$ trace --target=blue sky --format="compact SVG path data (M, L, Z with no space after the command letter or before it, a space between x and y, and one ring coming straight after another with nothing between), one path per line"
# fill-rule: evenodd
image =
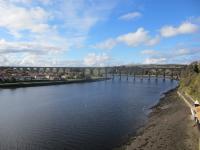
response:
M168 0L164 1L158 0L69 0L0 0L0 64L8 66L105 66L131 64L150 64L189 63L196 60L200 60L200 0Z

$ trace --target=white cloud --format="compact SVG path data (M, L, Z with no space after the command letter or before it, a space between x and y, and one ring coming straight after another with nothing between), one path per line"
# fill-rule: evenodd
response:
M49 65L55 65L48 59L51 59L59 65L59 59L56 62L54 57L56 57L58 54L60 58L62 58L62 54L72 47L80 47L85 39L85 37L76 35L70 35L70 37L66 36L62 36L59 31L61 26L47 24L51 19L55 19L56 22L56 16L54 11L50 8L42 8L42 5L32 4L41 1L41 0L34 1L30 0L16 0L8 1L0 0L0 13L1 11L0 20L0 28L5 28L9 34L13 35L19 39L10 41L8 40L0 39L0 51L1 59L6 60L3 64L15 64L26 65L32 63L27 62L29 58L34 60L35 65L41 64L46 65L48 61ZM46 0L42 2L46 4L51 2L50 0ZM60 60L63 64L64 61ZM8 59L12 57L14 59ZM25 59L27 61L21 61ZM36 59L32 58L38 58Z
M89 30L99 21L105 18L110 11L114 7L114 3L106 3L104 8L104 2L99 1L99 5L91 1L89 3L84 0L77 0L75 4L73 0L65 1L61 1L58 4L56 1L46 0L0 0L0 28L6 29L5 31L11 35L16 37L12 41L8 40L0 39L0 59L1 65L16 65L28 66L26 65L35 66L56 66L56 65L60 66L65 65L63 66L74 65L83 64L83 60L79 61L71 60L62 60L62 54L67 50L72 47L78 48L83 46L83 42L87 37ZM97 58L98 62L102 58L106 59L106 55L102 55ZM54 5L50 5L47 7L43 7L43 4L56 4ZM56 25L49 24L52 18ZM70 33L68 34L62 33L59 31L65 31Z
M125 14L119 17L120 20L126 20L127 21L132 20L136 18L140 17L143 15L139 12L131 12L126 14Z
M154 37L156 38L149 38L146 44L147 46L151 46L155 45L159 43L161 38L158 36Z
M138 28L135 32L131 32L126 34L121 35L113 39L109 39L103 42L99 43L94 46L95 48L104 49L111 49L118 44L123 43L129 46L134 47L141 45L152 46L156 44L160 41L160 37L156 36L158 37L153 38L149 36L148 31L144 30L144 28Z
M40 55L43 54L57 53L62 52L62 48L61 47L57 47L53 45L49 45L46 43L44 43L40 44L42 43L26 42L10 42L3 40L5 39L0 39L0 54L19 53L31 53Z
M69 66L70 67L74 67L83 66L83 61L75 60L69 60L61 59L59 55L40 55L32 53L27 53L18 55L14 54L1 54L0 52L0 64L4 66L26 66L50 67L65 67Z
M29 54L25 55L21 60L17 60L19 61L18 64L20 66L35 66L33 65L40 66L41 64L45 65L44 60L45 62L45 59L43 60L40 59L42 58L34 54Z
M81 66L81 62L76 60L63 60L59 58L53 57L47 57L50 59L48 59L44 56L39 56L38 58L38 55L32 54L27 54L21 59L17 59L17 64L20 66L43 66L50 67L48 66L59 67L64 67L68 66L73 67Z
M19 55L16 55L16 53L0 53L0 61L1 65L6 66L36 66L41 67L39 66L51 67L49 66L56 67L64 67L68 66L73 67L83 66L81 67L88 66L109 66L112 62L113 64L112 60L107 54L103 53L102 54L90 53L82 60L67 60L63 58L60 57L62 56L55 54L48 54L28 53L23 53ZM116 63L118 62L113 62Z
M200 58L200 49L199 47L187 48L178 48L178 50L177 47L169 50L161 51L149 50L145 50L140 53L148 55L147 56L144 61L145 64L160 63L187 63L195 60L199 60Z
M176 52L174 53L177 55L185 55L190 54L190 51L187 49L183 48L181 49L180 49Z
M167 59L165 58L147 58L144 60L144 64L161 64L166 63Z
M55 65L53 62L58 56L60 59L64 51L61 47L53 45L43 42L44 43L34 42L9 42L3 39L0 39L0 59L1 65L22 66L51 66Z
M40 2L44 4L49 4L53 1L51 0L37 0Z
M100 21L104 20L110 13L112 9L113 9L117 2L118 1L112 0L108 1L104 0L99 1L77 0L74 3L74 0L66 0L68 1L63 1L61 4L61 10L58 14L61 19L64 20L66 30L67 28L68 30L68 34L74 33L75 32L80 35L87 34L94 25Z
M41 33L47 31L49 28L49 24L48 26L47 21L50 16L50 14L40 7L34 7L29 9L24 7L17 6L7 1L8 2L0 0L0 13L1 11L0 20L0 27L6 28L11 34L15 35L19 34L20 31L28 30L28 31L36 33Z
M153 46L159 43L163 36L164 37L168 37L175 36L181 34L189 34L197 32L199 28L196 24L193 24L189 22L184 22L184 23L177 27L169 26L165 26L160 29L160 35L154 36L156 37L152 37L149 35L149 31L148 31L141 27L136 30L135 32L131 32L126 34L124 34L112 39L108 39L100 43L98 43L94 46L95 48L104 49L111 49L117 45L118 44L123 43L131 47L136 47L142 45L149 46Z
M197 32L199 28L196 24L193 24L189 22L186 22L177 27L169 26L165 26L160 29L160 35L153 37L150 36L148 31L141 27L136 30L135 32L131 32L126 34L121 35L115 38L106 40L102 42L97 44L94 46L95 48L104 49L111 49L120 43L123 43L127 45L132 47L136 47L142 45L149 46L153 46L159 43L163 36L164 37L168 37L175 36L181 34L189 34Z
M84 59L84 65L89 66L103 66L108 65L108 63L111 58L106 54L105 53L101 54L89 53Z
M3 0L0 0L0 12L5 15L0 15L0 22L1 22L0 26L4 27L10 30L10 32L24 30L29 30L33 32L41 32L49 28L50 26L48 23L49 19L53 19L54 23L56 23L56 28L66 29L62 31L69 36L82 36L88 33L93 26L98 22L103 20L107 17L118 2L115 0L110 0L109 2L106 0L91 1L85 0L76 0L76 2L73 0L60 0L59 2L50 0L11 0L7 1ZM48 7L46 7L41 4L48 4Z
M144 50L140 53L147 55L153 55L158 54L158 51L152 50Z
M84 42L87 38L90 30L98 22L106 20L110 13L117 3L117 0L110 0L109 2L106 0L95 1L79 0L75 1L71 0L66 1L62 0L58 2L50 0L0 0L0 29L5 30L9 39L0 39L0 59L1 65L15 65L17 64L25 66L30 65L43 66L52 66L59 65L57 66L80 65L85 63L88 64L92 64L92 58L96 61L97 65L102 65L101 59L106 61L108 56L105 54L94 55L96 56L89 55L83 60L65 60L62 54L68 50L74 48L80 48L84 46ZM90 60L89 57L92 57Z
M185 22L183 23L179 26L177 27L169 26L165 26L160 29L160 32L163 37L170 37L183 34L189 34L197 32L199 28L197 25L189 22Z
M33 1L31 0L10 0L10 2L17 3L31 3Z
M127 44L129 46L137 46L141 44L145 43L149 40L148 33L148 32L143 29L145 28L140 28L135 32L133 32L122 35L117 38L117 41Z
M109 39L101 43L99 43L92 47L99 49L105 50L109 50L113 48L117 43L117 41L113 39Z
M22 4L30 4L34 2L38 2L44 4L50 4L51 0L10 0L10 2Z

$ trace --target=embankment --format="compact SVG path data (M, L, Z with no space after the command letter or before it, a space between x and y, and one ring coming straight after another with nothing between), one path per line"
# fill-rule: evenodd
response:
M181 100L177 94L177 89L172 91L168 92L164 98L162 98L158 104L152 108L152 112L149 115L149 119L147 123L144 127L140 129L135 137L130 138L129 142L121 147L120 150L197 150L198 148L199 132L197 127L195 123L191 120L189 107Z
M40 86L55 85L65 84L78 83L94 82L99 81L108 80L108 78L98 78L96 79L81 79L75 80L59 81L44 81L30 82L32 81L27 82L23 82L7 83L2 83L0 84L0 88L12 88L25 87Z
M190 95L193 99L198 100L199 100L200 103L200 62L194 62L187 66L187 68L182 72L182 76L180 82L180 90Z

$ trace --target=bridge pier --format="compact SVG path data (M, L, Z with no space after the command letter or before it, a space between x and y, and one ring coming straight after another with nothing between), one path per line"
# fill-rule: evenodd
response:
M150 80L151 76L150 72L148 72L148 80Z
M97 71L97 76L100 77L100 68L98 68Z
M172 82L174 77L174 72L172 70L171 77Z
M107 68L105 68L105 77L107 80L107 75L108 71L107 73Z
M91 77L94 76L95 76L95 71L92 67L91 72Z
M164 69L163 75L163 79L165 82L166 74Z
M81 69L82 78L85 79L86 79L85 73L85 69ZM65 68L65 74L67 70Z
M143 80L144 70L144 68L142 71L141 80Z
M156 68L156 80L158 80L158 70Z

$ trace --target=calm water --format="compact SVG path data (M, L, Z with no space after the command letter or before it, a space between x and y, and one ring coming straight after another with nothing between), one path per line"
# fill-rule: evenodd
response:
M153 80L143 80L143 82L138 79L136 81L123 79L122 81L117 80L111 81L113 80L89 83L52 86L35 87L12 89L0 89L0 149L19 150L27 150L31 149L36 150L38 149L43 150L109 150L121 143L129 135L134 133L138 127L144 124L147 116L146 115L147 109L158 101L162 93L176 86L178 82L167 80L163 82L162 78L157 81Z

